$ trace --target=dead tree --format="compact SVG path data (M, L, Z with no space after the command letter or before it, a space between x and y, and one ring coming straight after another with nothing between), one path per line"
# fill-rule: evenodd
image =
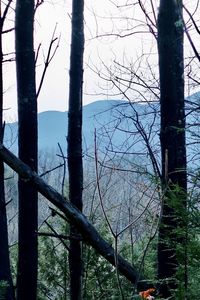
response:
M18 146L19 156L21 160L29 165L31 169L37 172L37 103L35 81L35 57L33 39L34 9L35 0L17 0L16 6L15 33L16 60L17 76L18 111ZM22 300L35 300L37 297L37 263L38 259L37 248L37 228L38 216L37 191L23 180L19 179L18 187L19 191L19 228L18 251L17 295L17 299Z
M116 265L116 252L112 246L106 241L102 238L94 227L82 213L72 204L69 201L50 186L45 183L43 179L30 169L31 168L20 160L0 143L0 156L7 165L11 167L14 171L18 173L21 179L33 187L64 213L70 224L73 224L77 229L85 243L91 246L102 256L109 262L114 266ZM138 278L140 278L140 282L138 284L138 289L146 288L148 284L139 273L135 267L125 260L119 255L117 255L117 264L119 272L134 284L138 282Z
M178 266L185 263L178 260L177 245L185 245L186 227L185 221L186 219L186 195L187 189L186 166L185 120L184 87L183 30L182 7L182 1L169 1L161 0L158 17L158 43L159 61L160 83L161 128L160 133L162 168L162 185L163 193L162 214L159 229L158 256L158 279L162 281L161 288L162 297L174 297L174 293L177 287L177 282L181 284L181 278L177 277ZM185 276L185 285L188 282Z
M70 68L69 102L68 123L68 161L69 183L69 200L82 212L82 201L83 179L82 147L82 93L83 71L84 36L84 28L83 21L84 17L83 13L84 9L84 0L73 0L72 4L72 26L71 45ZM70 232L71 237L70 242L69 260L70 274L70 298L73 300L82 298L82 245L81 241L75 238L73 238L79 234L76 228L71 223Z
M10 265L9 254L8 235L7 224L6 201L5 197L4 176L4 167L3 160L0 159L0 246L0 282L5 286L0 286L0 289L4 290L6 300L13 300L14 298L13 286L12 281ZM3 124L3 69L2 71L3 65L2 39L3 30L3 26L6 15L10 5L11 1L9 1L4 12L1 16L0 25L0 142L3 142L4 125ZM0 12L1 8L0 6Z

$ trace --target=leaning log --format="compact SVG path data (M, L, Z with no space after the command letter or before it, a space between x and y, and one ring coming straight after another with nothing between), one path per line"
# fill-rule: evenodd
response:
M136 269L136 267L132 265L119 255L116 256L116 252L112 246L108 242L103 239L95 228L92 224L83 213L82 213L64 197L60 194L53 188L44 181L37 173L32 171L30 167L17 158L14 154L1 144L0 145L0 158L12 169L19 175L22 180L31 185L47 199L54 205L64 213L70 224L73 224L77 228L81 235L84 242L91 246L102 256L115 267L117 260L117 267L119 272L128 279L131 283L136 284L138 283L138 287L139 289L147 285L142 279L139 273Z

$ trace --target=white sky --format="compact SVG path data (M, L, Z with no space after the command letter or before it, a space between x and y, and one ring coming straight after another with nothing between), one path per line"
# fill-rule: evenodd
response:
M106 99L109 92L106 91L107 86L106 82L100 80L90 68L91 67L103 72L104 67L101 61L108 67L116 57L123 59L129 55L135 58L142 50L141 45L142 37L140 34L124 39L116 39L116 37L94 39L96 35L103 34L124 28L128 31L133 26L133 22L123 18L119 19L119 10L108 0L85 0L85 32L86 36L85 49L84 91L83 100L84 104L88 104L92 101L99 99ZM47 71L43 87L38 100L38 111L55 110L65 111L68 107L68 91L70 43L70 29L71 25L70 16L71 6L70 1L60 0L50 0L45 2L39 8L36 15L35 32L35 49L37 49L39 43L42 43L40 58L37 65L37 73L36 75L38 83L43 68L44 56L47 52L49 43L51 39L54 29L57 23L56 35L61 36L59 48ZM4 116L7 121L14 121L17 117L17 102L15 77L15 64L13 62L4 64ZM4 53L10 52L14 52L14 33L5 35L4 41ZM125 11L123 8L122 16L134 18L139 18L138 11L136 13L134 7L128 7ZM13 26L13 12L11 11L8 17L9 21L5 29L9 27ZM130 3L133 1L115 0L115 4ZM114 21L109 18L111 16L116 18ZM147 40L143 40L143 47L146 41Z
M85 0L85 33L86 37L85 46L84 88L83 103L87 104L95 100L110 98L115 98L119 99L119 96L111 96L113 91L109 91L110 85L99 78L90 68L97 70L103 77L105 73L105 69L112 70L113 66L113 60L117 59L118 61L129 65L134 63L141 54L150 52L156 54L151 56L151 64L157 64L156 44L152 34L139 33L122 39L112 36L95 39L95 36L108 33L117 32L121 34L132 32L134 27L137 32L148 30L143 25L144 17L138 6L129 6L135 1L131 0ZM71 5L71 1L65 0L44 0L44 3L39 8L36 15L35 26L35 50L41 42L42 44L36 74L38 83L43 69L44 56L47 52L49 43L51 39L54 29L57 23L56 36L60 36L60 42L59 47L47 71L43 87L38 100L38 111L55 110L66 111L68 108L68 93L70 42L70 31L71 23L70 19ZM4 64L4 106L5 110L4 114L6 121L12 121L17 119L17 102L15 78L15 67L14 62ZM4 41L4 53L10 52L14 52L14 33L5 35ZM8 17L10 21L5 28L13 26L13 12L11 11ZM120 9L115 6L126 4L128 5ZM150 1L143 1L148 5ZM155 4L159 0L153 0Z

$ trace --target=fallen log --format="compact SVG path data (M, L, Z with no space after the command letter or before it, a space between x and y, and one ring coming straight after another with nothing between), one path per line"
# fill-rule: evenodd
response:
M138 289L146 285L146 284L142 279L136 268L119 255L116 256L115 250L108 242L103 239L95 228L92 224L83 213L82 213L53 188L47 184L45 182L38 174L32 171L30 167L17 158L14 154L1 144L0 145L0 156L3 161L12 169L28 184L30 184L35 187L37 191L41 193L42 195L63 212L71 224L75 225L81 235L84 241L91 246L102 256L109 262L114 266L116 266L116 260L117 262L117 267L119 272L128 279L131 283L135 284L139 283ZM140 282L138 282L140 278Z

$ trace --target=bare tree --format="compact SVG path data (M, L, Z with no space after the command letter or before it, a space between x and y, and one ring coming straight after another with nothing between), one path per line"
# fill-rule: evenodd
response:
M148 63L153 53L141 54L141 57L147 57L144 61L147 67L144 73L144 66L141 64L136 68L138 60L134 63L128 62L126 56L121 64L117 56L114 61L114 65L108 67L102 60L103 71L97 70L97 74L109 84L109 96L118 89L119 93L113 93L114 96L119 95L128 100L133 107L136 107L135 102L138 100L151 106L151 99L154 103L160 99L160 107L154 112L158 115L161 107L161 127L160 131L162 171L159 171L160 161L160 155L156 156L151 143L152 132L158 131L159 126L154 121L147 129L142 126L143 120L138 112L133 110L133 115L129 117L137 128L146 145L146 149L149 153L156 172L161 181L162 188L161 203L161 217L159 231L158 260L158 276L164 284L161 284L161 290L163 296L172 295L177 287L182 288L185 294L187 287L187 203L186 144L185 137L186 123L185 102L190 104L188 115L192 112L192 101L185 101L184 96L184 77L183 34L184 29L194 55L187 57L187 61L188 75L193 84L199 87L198 65L199 57L197 49L194 44L195 38L194 28L199 36L198 19L195 23L195 15L198 10L199 5L199 1L193 2L193 11L185 8L190 21L184 21L182 13L182 1L160 1L160 12L157 22L157 17L155 13L157 1L151 1L147 2L142 0L128 4L124 0L124 7L133 6L139 4L147 21L142 26L147 26L155 39L154 42L158 42L159 55L160 85L158 80L157 65L154 74L152 65ZM196 118L196 124L190 124L191 133L188 137L193 139L187 142L198 144L199 132L191 129L199 125L198 118ZM194 101L193 112L199 110L199 97L196 97L196 101ZM196 145L196 152L190 153L190 159L194 159L198 157L199 150ZM117 38L127 37L121 30L120 35L113 31L111 35ZM134 18L129 21L127 16L127 28L130 29L129 24L134 24L135 20ZM123 10L123 4L117 5L117 2L110 1L114 5ZM131 35L135 34L133 29L129 31ZM181 255L177 253L177 249L181 251ZM131 133L131 127L126 131ZM97 37L103 37L99 33ZM133 97L137 93L139 97ZM159 26L157 35L157 25ZM147 80L151 77L152 81ZM120 154L124 155L123 150ZM114 148L112 144L112 153Z
M164 193L162 207L162 212L159 229L158 256L158 277L162 282L160 290L163 297L175 297L174 293L176 288L180 286L182 278L177 277L178 268L180 263L184 263L184 261L180 262L178 258L177 247L183 243L184 248L186 241L186 201L187 185L186 162L185 122L184 80L183 35L182 1L165 1L161 0L160 5L158 19L158 47L159 57L160 89L161 121L160 135L161 147L162 169L162 188ZM185 277L185 289L188 281Z
M68 161L69 183L69 200L82 212L82 201L83 179L82 150L82 93L83 71L84 34L84 27L83 23L84 15L83 16L84 8L84 0L73 0L72 5L72 26L71 45L70 68L69 102L68 123ZM72 300L82 298L82 277L83 273L82 266L82 248L81 241L76 238L80 235L75 227L71 224L70 231L71 238L70 243L69 261L70 267L70 296Z
M65 214L65 216L69 222L75 226L78 230L85 242L89 244L101 255L108 261L115 266L115 251L111 245L101 237L97 231L94 227L80 211L64 197L51 187L44 182L43 179L34 172L33 172L29 166L25 164L1 144L0 145L0 156L6 164L19 174L20 178L24 181L28 182L32 186ZM145 287L147 282L143 281L143 277L139 275L136 268L128 262L118 255L118 268L119 272L127 278L131 283L135 283L139 277L142 281L138 284L140 288Z
M16 4L16 28L15 30L16 34L15 38L16 54L17 80L18 104L18 123L19 127L18 132L18 141L19 155L20 159L29 165L31 169L37 172L37 103L35 81L35 57L33 39L34 9L35 0L30 0L26 1L18 0ZM23 180L19 179L18 187L19 191L19 228L18 261L17 288L17 299L24 300L30 299L35 300L37 297L37 263L38 259L37 248L37 234L36 236L38 217L38 200L37 191L34 189Z
M1 283L0 289L4 290L5 300L10 300L14 299L14 293L10 265L9 255L8 236L7 224L6 201L5 197L4 178L4 165L2 160L0 160L0 246L1 244L0 251L0 285ZM0 141L3 142L4 129L3 118L3 56L2 43L3 27L6 16L11 3L9 0L3 13L0 17L1 18L0 23ZM0 13L2 8L0 2Z

